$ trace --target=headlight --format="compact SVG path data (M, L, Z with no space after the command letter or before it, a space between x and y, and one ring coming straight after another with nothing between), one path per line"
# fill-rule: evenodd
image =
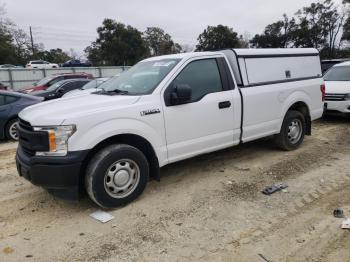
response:
M34 131L44 131L48 132L48 137L49 151L45 152L36 152L37 157L38 156L63 156L67 155L68 149L68 139L73 135L76 130L76 126L74 125L71 125L67 126L63 126L41 127L34 127Z
M345 101L349 101L350 99L350 94L346 94L344 98Z

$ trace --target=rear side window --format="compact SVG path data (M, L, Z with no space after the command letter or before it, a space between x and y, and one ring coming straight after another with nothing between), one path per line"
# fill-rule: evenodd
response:
M206 59L192 62L188 65L185 68L176 78L173 82L172 87L174 87L177 85L189 85L192 90L192 103L200 100L206 95L212 93L219 92L223 91L222 83L219 70L216 59Z

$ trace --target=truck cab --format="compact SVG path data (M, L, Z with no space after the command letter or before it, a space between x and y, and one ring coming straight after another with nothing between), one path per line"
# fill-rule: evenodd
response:
M57 194L76 195L80 191L85 190L93 201L102 207L109 208L129 203L141 194L150 178L160 180L160 168L168 164L199 155L272 135L279 147L285 150L293 150L299 147L306 135L311 135L311 121L322 117L324 90L318 50L311 49L269 49L261 50L231 49L217 52L189 53L150 58L142 61L121 75L102 84L99 91L81 96L65 98L36 105L21 112L19 126L20 141L16 158L19 174L37 185L44 187Z

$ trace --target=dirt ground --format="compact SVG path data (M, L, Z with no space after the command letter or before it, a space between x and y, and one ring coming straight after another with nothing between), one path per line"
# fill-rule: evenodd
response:
M254 261L333 261L337 262L350 261L350 231L339 228L343 219L334 218L332 214L335 208L343 208L345 215L350 216L350 118L332 117L314 123L313 137L307 137L302 147L295 152L282 152L274 148L270 140L263 140L202 156L165 167L161 171L161 182L151 181L144 193L138 200L124 207L109 212L116 218L104 225L88 216L99 208L86 198L78 202L67 202L52 196L42 189L32 185L17 175L14 159L16 143L0 143L0 261ZM287 183L290 187L284 192L278 192L268 197L260 192L267 186L280 182Z

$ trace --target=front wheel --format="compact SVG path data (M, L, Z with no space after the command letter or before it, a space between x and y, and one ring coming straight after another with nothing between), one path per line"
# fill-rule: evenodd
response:
M146 186L149 175L149 165L147 159L141 151L134 147L127 145L121 144L107 147L98 152L91 160L87 168L85 179L86 190L91 199L97 204L104 208L112 208L127 204L137 198L142 193Z
M283 122L280 134L276 135L275 140L276 144L282 149L288 151L294 150L298 148L303 142L306 130L306 123L304 115L298 111L291 110L287 112Z

